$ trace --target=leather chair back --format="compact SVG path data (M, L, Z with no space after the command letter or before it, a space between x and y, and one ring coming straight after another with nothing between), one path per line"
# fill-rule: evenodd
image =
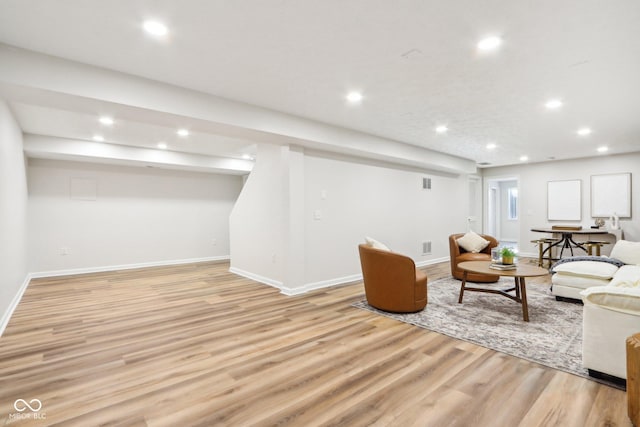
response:
M385 311L396 312L415 312L424 309L427 303L427 277L425 273L416 269L415 264L411 258L400 254L373 248L365 244L360 244L359 249L360 259L367 302L372 306Z

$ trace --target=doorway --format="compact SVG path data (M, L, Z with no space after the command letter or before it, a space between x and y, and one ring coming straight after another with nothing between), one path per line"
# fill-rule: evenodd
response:
M518 247L520 235L520 196L519 181L517 177L509 176L511 177L489 178L486 181L486 195L487 205L485 229L487 230L487 234L494 236L502 246Z

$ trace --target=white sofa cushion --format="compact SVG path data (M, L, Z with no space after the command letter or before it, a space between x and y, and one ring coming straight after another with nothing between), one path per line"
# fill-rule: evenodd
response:
M561 273L557 273L552 276L552 283L554 286L554 291L556 286L556 285L569 287L582 289L586 289L590 287L599 286L606 286L610 283L609 279L600 279L592 277L587 277L570 274ZM553 295L556 295L555 291ZM576 297L580 297L576 295Z
M557 273L563 273L563 274L600 279L612 279L618 270L618 267L610 263L594 261L576 261L574 262L569 262L557 265L553 270Z
M640 288L630 288L610 286L598 286L589 288L580 292L585 304L593 304L611 310L634 315L640 315Z
M388 251L392 251L386 245L374 239L369 237L365 237L365 241L370 247L381 250Z
M471 230L462 237L457 240L458 245L464 249L469 252L478 253L484 249L490 242L486 240L476 233Z
M620 267L618 271L614 276L610 283L610 286L621 287L627 287L631 288L636 287L640 289L640 266L636 265L625 265Z
M640 242L634 242L623 240L619 240L614 246L609 257L617 259L627 264L640 265Z

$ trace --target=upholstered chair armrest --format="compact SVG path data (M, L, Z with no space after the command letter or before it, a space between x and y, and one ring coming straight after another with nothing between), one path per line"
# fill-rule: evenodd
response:
M580 293L585 305L590 304L599 306L603 308L628 314L640 316L640 288L634 287L597 286L596 286L586 289Z

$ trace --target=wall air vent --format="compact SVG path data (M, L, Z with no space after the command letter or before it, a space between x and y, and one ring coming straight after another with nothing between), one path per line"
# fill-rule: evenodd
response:
M424 177L422 181L422 188L430 190L432 187L431 188L432 181L431 183L431 178L428 178Z
M422 254L424 255L431 254L432 248L431 250L432 244L432 242L430 241L426 241L422 243Z

